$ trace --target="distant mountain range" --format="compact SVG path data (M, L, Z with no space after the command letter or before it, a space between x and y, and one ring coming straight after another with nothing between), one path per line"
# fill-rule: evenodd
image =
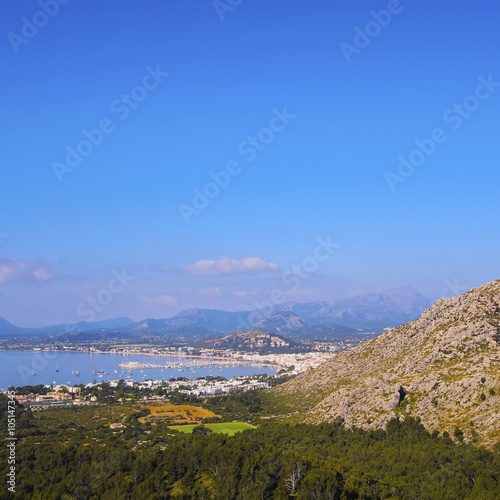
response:
M39 332L46 333L50 335L57 335L67 333L69 330L83 332L95 332L105 330L117 330L129 328L136 324L132 319L122 317L106 320L91 322L86 322L84 321L68 325L65 324L53 325L37 329ZM32 331L34 329L28 329Z
M306 324L335 324L363 330L381 330L385 328L398 326L418 318L422 312L431 306L434 301L422 295L416 290L410 287L401 287L383 292L362 294L346 299L327 302L297 303L282 306L282 310L287 310L295 313L305 320Z
M12 324L5 319L0 317L0 335L5 336L21 335L26 334L28 330L29 331L33 330L34 329L29 329L18 327Z
M71 333L71 340L83 340L148 337L168 341L175 340L184 342L247 330L259 330L269 333L278 333L305 340L312 339L337 340L354 334L358 331L373 331L380 333L386 328L395 327L415 319L432 304L432 300L423 296L413 288L404 287L379 293L370 293L336 301L323 301L307 303L292 303L275 306L274 311L259 310L255 311L234 312L206 309L188 309L170 318L158 319L151 318L136 322L128 318L116 318L108 320L92 322L81 322L71 325L61 324L38 328L20 328L0 317L0 337L24 337L29 336L44 337L57 336Z

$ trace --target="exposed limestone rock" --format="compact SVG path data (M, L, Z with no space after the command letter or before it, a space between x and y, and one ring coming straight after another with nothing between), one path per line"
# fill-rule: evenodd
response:
M366 342L352 350L335 355L319 367L273 389L272 394L304 409L303 420L310 422L332 421L341 416L349 427L382 428L393 415L402 418L408 413L421 418L423 424L430 430L448 431L452 436L455 426L461 428L467 439L472 439L476 432L481 443L490 444L500 439L500 281L494 281L455 298L439 300L418 319Z

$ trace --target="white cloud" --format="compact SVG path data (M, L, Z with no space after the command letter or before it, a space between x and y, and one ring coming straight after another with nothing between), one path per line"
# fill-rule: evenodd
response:
M162 303L166 305L173 305L177 304L177 299L175 296L169 295L161 295L158 300Z
M183 272L190 275L203 276L217 276L231 274L240 274L255 271L279 271L279 265L271 262L266 261L258 257L246 257L239 259L231 259L225 256L217 260L201 260L184 268Z
M58 274L56 268L42 259L32 260L16 258L0 258L0 282L46 282L52 280Z
M199 290L199 294L206 297L213 298L218 297L222 295L222 292L219 287L215 286L214 287L210 287L206 289Z

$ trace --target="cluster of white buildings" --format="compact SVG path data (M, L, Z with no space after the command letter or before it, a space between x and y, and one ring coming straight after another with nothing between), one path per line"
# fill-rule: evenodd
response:
M233 356L242 361L255 364L260 363L277 366L282 369L288 370L291 367L295 367L291 370L287 371L286 375L297 375L313 368L317 367L325 361L331 358L332 351L328 352L317 352L299 353L277 354L268 354L262 355L254 353L243 353L239 352L233 355Z
M242 377L225 381L213 381L199 380L192 382L184 382L184 386L192 384L192 389L179 389L179 392L197 396L210 395L216 395L225 394L238 391L265 389L269 388L269 383L258 381Z
M148 380L137 382L132 379L128 379L124 380L125 385L142 389L153 390L157 388L164 388L170 390L176 390L184 394L200 396L201 395L212 395L225 394L239 390L243 391L250 390L265 389L269 388L269 384L251 376L242 376L227 380L208 379L186 380L167 381L161 380ZM115 388L119 385L119 380L113 380L109 382L109 386ZM85 387L90 388L95 387L100 385L100 383L88 383Z
M218 394L226 394L236 391L242 391L262 389L268 389L270 384L250 375L238 377L227 380L208 379L188 380L177 380L172 382L164 380L145 380L141 382L137 382L132 379L123 380L128 387L139 387L139 389L144 389L153 390L159 388L169 389L173 391L176 390L184 394L188 394L192 396L214 396ZM108 383L110 387L118 387L119 380L112 380ZM89 388L99 386L99 383L90 383L85 386Z

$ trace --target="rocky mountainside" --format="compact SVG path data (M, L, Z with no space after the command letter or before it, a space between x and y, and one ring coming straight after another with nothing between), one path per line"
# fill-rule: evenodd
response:
M418 416L429 430L448 431L452 436L458 426L465 438L487 444L500 441L500 280L474 289L458 297L440 300L422 314L420 318L366 342L352 350L340 353L318 367L271 391L270 396L278 408L287 407L296 418L309 422L324 422L342 418L346 425L367 428L381 428L393 417L403 418L407 415Z

